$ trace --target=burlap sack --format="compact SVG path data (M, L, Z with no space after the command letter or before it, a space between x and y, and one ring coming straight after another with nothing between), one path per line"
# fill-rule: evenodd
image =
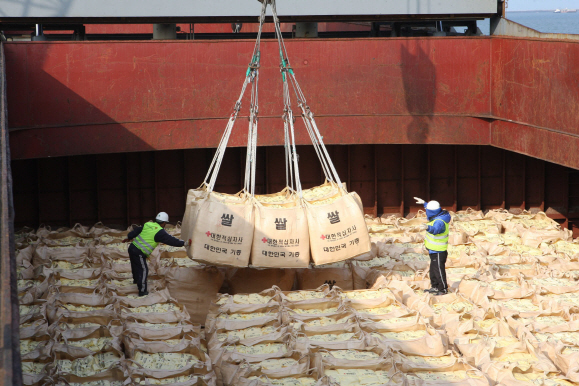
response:
M279 385L282 380L288 384L296 384L298 385L305 384L313 386L328 386L333 385L327 377L318 378L317 376L310 375L311 371L306 374L295 376L285 377L279 378L269 377L265 375L261 375L250 373L242 377L239 377L236 384L240 386L274 386ZM303 377L307 379L302 381ZM293 379L290 381L287 379Z
M110 244L104 244L96 246L93 251L93 255L97 255L102 256L107 260L129 259L128 249L131 243L112 243ZM119 248L122 244L125 248Z
M295 318L287 313L282 313L282 320L289 325L293 332L306 332L314 334L325 333L338 330L344 330L353 324L357 324L356 316L354 312L344 311L333 315L303 319Z
M56 272L53 276L53 290L57 291L60 293L100 293L105 291L105 286L104 279L101 274L102 272L102 267L98 269L82 269L74 272L66 271L62 271Z
M71 238L82 238L91 241L92 237L89 233L89 228L78 223L71 228L60 228L55 231L50 231L41 235L39 235L44 243L48 245L73 245L78 243L78 241L73 241L71 244L68 239Z
M472 315L484 316L485 312L482 308L478 308L464 296L454 293L450 293L446 295L433 297L428 295L417 296L409 298L406 303L410 309L415 310L425 317L429 318L429 320L436 328L444 328L449 316L454 315L458 316L468 312Z
M64 261L69 262L72 264L76 264L88 262L89 258L89 247L79 246L81 245L52 247L45 245L39 246L34 250L32 264L35 267L43 265L50 267L50 261Z
M254 207L249 198L244 193L240 195L241 200L235 202L212 191L206 199L199 203L199 210L192 232L192 244L188 252L190 257L195 260L209 264L242 267L248 266L253 238L254 230Z
M89 377L78 377L71 374L63 374L65 375L58 374L54 377L56 386L68 386L82 384L92 384L89 382L95 382L94 384L100 384L96 382L113 382L116 381L126 385L129 380L124 365L120 364L111 369Z
M297 278L297 288L300 290L310 290L315 289L324 284L329 284L337 286L344 290L354 290L352 270L351 265L347 262L340 262L335 264L339 266L336 266L332 264L325 267L321 266L304 269L298 269L296 274Z
M213 334L213 332L220 329L229 330L239 330L256 326L262 326L273 321L280 322L279 306L275 305L270 306L264 305L262 308L254 309L249 312L239 311L241 312L230 313L229 311L217 314L214 318L208 318L205 324L205 330L208 335Z
M322 317L329 317L347 312L348 310L347 306L339 300L330 300L322 301L314 299L308 302L301 302L298 304L288 302L283 304L281 308L281 312L283 320L288 320L288 318L300 321L305 321Z
M401 300L401 298L391 290L385 287L383 288L375 288L364 290L345 291L341 293L341 297L345 304L352 307L356 307L356 309L371 308L379 305L388 300L388 299Z
M279 293L280 301L291 303L295 305L314 303L316 300L320 302L333 301L339 301L340 298L341 288L336 286L331 287L327 284L324 284L312 290L296 291L282 291Z
M551 244L561 240L564 241L572 241L572 233L569 229L561 230L556 229L548 231L543 230L541 231L529 229L524 230L524 231L520 228L518 228L520 233L523 244L529 246L537 248L543 243Z
M109 277L104 282L108 292L123 296L136 295L139 293L138 286L134 282L132 275L130 278L116 279ZM167 288L166 279L162 276L157 275L151 271L147 279L147 289L149 293L155 292Z
M245 329L235 330L218 329L209 335L208 348L212 356L217 357L219 352L226 346L234 344L239 344L247 346L251 346L262 341L282 341L288 334L288 327L282 325L277 321L272 321L262 325Z
M471 208L467 208L466 210L457 211L456 213L452 212L448 212L450 213L453 220L454 221L460 221L464 222L467 221L472 221L477 220L485 218L484 217L483 211L477 211Z
M100 328L96 329L90 334L78 338L71 334L61 334L60 339L56 340L54 343L53 349L54 353L66 353L71 358L83 358L92 355L96 353L114 351L120 355L123 351L121 345L121 341L118 336L113 335L109 329L105 326L101 326ZM111 339L98 351L88 348L74 345L75 342L79 342L88 339L97 339L102 338Z
M225 294L218 294L211 303L208 311L207 318L214 319L217 314L222 313L250 312L265 307L278 307L280 304L280 288L276 286L272 286L272 287L258 293L240 294L233 295Z
M166 272L167 287L172 297L185 306L191 317L192 322L204 325L211 301L216 296L224 281L224 273L215 267L176 267L169 268Z
M123 370L124 354L118 352L111 348L110 350L101 353L97 353L83 358L76 358L70 355L66 352L58 352L54 353L54 370L58 377L66 380L69 382L90 382L100 380L105 380L124 381L126 377ZM104 354L113 354L116 358L110 363L106 363L110 366L105 367L103 362L99 359ZM62 361L64 360L73 361L72 368L73 371L69 373L65 369L65 365ZM80 362L86 362L94 360L93 363L98 365L98 367L92 366L79 366L74 364ZM79 371L86 371L92 375L78 376Z
M221 362L219 368L221 374L223 385L235 385L239 384L239 379L254 376L268 376L274 378L281 378L304 374L309 370L310 360L309 356L298 352L293 352L284 357L284 359L292 359L296 363L279 368L268 368L267 362L255 363L251 364L246 361L230 363L226 362Z
M308 266L310 261L310 244L307 218L305 209L301 201L296 201L292 207L282 208L274 208L263 205L255 200L255 226L251 257L251 264L256 267L281 268L303 268Z
M516 315L520 317L527 318L536 317L540 315L560 311L561 307L553 303L553 302L540 297L535 294L531 296L519 299L503 300L494 302L492 305L496 313L504 317L512 316Z
M377 257L378 255L378 248L376 243L375 242L371 242L371 250L367 253L357 256L352 260L355 261L366 261L371 260Z
M193 324L187 321L181 321L174 323L163 323L163 327L151 325L145 322L140 322L133 319L126 319L124 325L126 336L137 337L141 337L148 340L166 340L183 334L193 336L201 337L201 329L199 324Z
M122 319L135 320L150 323L174 323L182 321L190 321L190 316L186 309L182 304L178 303L172 299L170 299L162 303L147 304L146 296L142 301L143 302L140 306L139 303L133 304L134 307L130 307L120 304L118 307L120 315ZM144 311L138 307L146 307L159 305L160 304L171 305L171 309L167 311L162 311L156 312L152 310L150 311ZM140 299L134 299L137 301Z
M414 371L451 371L454 366L462 362L460 357L456 352L450 351L441 356L417 356L405 354L396 351L393 356L395 363L399 364L399 368L405 373L411 373Z
M373 302L363 303L358 303L350 304L350 306L360 318L372 320L382 320L394 318L399 318L409 316L416 313L396 300L388 297L380 303Z
M20 339L27 339L33 337L39 336L50 335L48 328L48 323L46 319L38 319L31 322L25 323L20 325L19 329L20 335Z
M21 337L20 342L20 350L21 360L26 361L33 361L44 360L50 358L55 342L51 339L49 335L45 333L41 335L32 336L25 339ZM22 344L25 342L36 346L32 349L29 349L32 347Z
M47 320L47 304L45 300L38 300L33 303L19 306L20 324L29 323L38 320Z
M565 385L569 384L569 379L560 374L546 374L541 372L537 372L533 370L524 371L516 365L501 363L491 363L484 366L483 370L488 377L492 381L502 386L526 386L530 384L534 384L547 385L551 384L556 385L560 384Z
M296 351L296 346L295 337L288 333L283 336L275 340L265 339L257 337L250 342L243 344L233 342L223 345L220 350L213 349L210 353L212 362L218 367L222 362L237 363L244 361L251 363L259 363L268 359L283 358ZM248 349L249 347L261 345L271 348L268 352L263 353L259 351ZM306 355L307 351L301 353Z
M96 224L92 226L88 232L89 235L95 238L98 238L104 235L114 236L114 238L127 238L122 236L126 235L131 230L132 230L130 226L128 230L119 230L107 227L101 222L97 222Z
M182 239L185 240L192 239L192 236L194 225L196 222L200 207L200 205L207 196L208 194L207 190L204 188L200 189L190 189L187 194L185 210L184 216L182 221L181 230Z
M181 352L190 348L201 348L201 341L199 336L190 336L186 334L181 334L170 338L171 339L168 343L166 340L146 340L141 337L129 336L125 336L123 340L126 354L128 358L134 358L136 352L138 351L148 353L170 353Z
M362 350L366 348L367 344L367 336L361 329L357 323L352 323L344 328L332 329L323 332L315 331L311 331L304 329L296 332L296 349L305 353L312 348L331 350Z
M53 365L54 360L51 358L35 361L22 361L21 365L22 367L22 383L27 386L37 386L49 384L53 380L52 375L54 374ZM36 365L40 367L39 374L27 371Z
M231 294L239 294L258 293L274 286L278 287L284 291L288 291L293 288L296 275L295 269L258 269L251 267L249 268L228 268L226 272L226 276Z
M369 322L361 323L362 328L368 335L368 345L374 345L385 350L392 349L400 351L406 354L414 355L433 356L443 356L447 351L447 343L442 334L429 325L419 320L410 325L408 323L386 327L385 323ZM389 336L388 333L392 332L397 333L410 332L411 334L415 331L423 331L420 336L403 339Z
M102 317L108 319L109 321L116 318L116 312L109 296L105 294L92 294L70 293L60 293L55 295L53 301L47 307L48 322L53 323L62 317L67 318ZM88 310L81 310L88 307Z
M49 273L45 273L46 270L40 269L38 274L31 278L27 279L19 279L17 282L19 304L31 304L43 298L48 296L49 290L54 284L54 277Z
M436 386L441 385L464 386L489 386L490 383L481 371L469 365L460 359L459 359L454 366L440 370L432 370L422 371L419 369L414 369L407 373L408 386ZM453 373L454 377L450 378L446 375L442 375L442 378L438 378L437 373Z
M32 245L25 248L21 249L16 252L16 262L17 266L27 268L32 265L32 260L34 252L36 248L36 245Z
M309 228L312 258L316 266L345 260L370 252L371 246L368 231L360 207L357 202L357 194L353 192L348 194L344 192L343 196L328 204L322 205L312 205L306 201L306 209Z
M191 369L180 373L176 376L171 376L164 378L156 378L145 375L137 374L136 373L131 375L131 380L138 385L156 385L161 384L169 386L216 386L216 375L214 371L211 371L206 374L198 374L197 369Z
M319 369L323 373L324 369L340 368L343 369L360 369L380 367L384 369L393 366L392 360L393 358L391 350L386 350L376 347L368 347L361 350L353 350L350 352L353 357L359 356L360 359L348 359L338 358L335 351L331 350L312 348L311 354L315 368ZM369 359L365 354L369 353L373 353L375 358Z
M579 350L576 345L569 345L562 342L547 341L539 345L541 351L545 353L549 358L563 373L567 377L574 382L579 382Z

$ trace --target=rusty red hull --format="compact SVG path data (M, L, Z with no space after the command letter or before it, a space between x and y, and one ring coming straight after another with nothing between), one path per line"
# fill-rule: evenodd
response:
M516 38L451 38L295 39L286 44L299 80L313 110L318 116L320 128L327 144L403 144L407 143L492 145L579 169L579 157L571 152L579 140L579 43L567 41L546 41ZM251 41L177 41L171 42L43 42L6 44L9 113L13 159L54 156L211 147L216 146L239 89L253 45ZM264 41L261 76L260 145L281 145L281 86L275 41ZM231 145L244 146L245 121L241 119ZM298 125L298 143L309 143L305 131Z

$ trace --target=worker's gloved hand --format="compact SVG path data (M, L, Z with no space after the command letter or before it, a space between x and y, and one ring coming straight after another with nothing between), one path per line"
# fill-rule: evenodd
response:
M419 230L421 231L426 230L428 229L428 225L424 224L423 224L419 226Z
M131 241L131 240L127 238L127 239L122 240L122 243L127 243Z
M423 204L426 202L423 199L416 197L413 198L417 201L417 204Z

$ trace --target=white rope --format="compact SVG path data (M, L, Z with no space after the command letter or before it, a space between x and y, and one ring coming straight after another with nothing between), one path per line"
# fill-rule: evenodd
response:
M210 166L202 186L207 186L208 191L212 193L220 169L228 142L236 120L241 109L241 103L248 84L252 83L252 102L250 108L251 113L250 122L250 128L248 134L248 154L246 164L245 189L253 194L255 182L255 176L251 177L250 175L255 173L255 165L248 167L248 162L254 162L255 145L253 143L257 137L257 85L259 74L260 48L261 36L266 13L267 2L263 2L259 22L259 27L258 34L254 48L252 57L240 95L234 107L234 111L231 115Z

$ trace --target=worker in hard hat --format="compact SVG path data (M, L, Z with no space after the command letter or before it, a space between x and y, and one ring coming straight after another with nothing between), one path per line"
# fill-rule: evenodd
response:
M443 295L448 293L448 286L446 276L445 265L448 253L447 252L449 236L449 224L451 220L451 216L447 211L442 209L437 201L431 201L427 203L422 199L415 197L418 204L423 204L425 208L428 221L428 223L420 226L420 230L426 230L425 245L429 253L430 259L430 272L431 288L425 291L437 295Z
M124 242L132 241L128 249L134 282L137 286L139 291L139 296L144 296L148 295L147 279L149 270L146 260L157 246L160 242L161 243L175 247L183 247L186 243L168 234L164 229L169 220L168 214L164 212L160 212L156 217L155 221L149 221L142 227L134 227L127 237Z

